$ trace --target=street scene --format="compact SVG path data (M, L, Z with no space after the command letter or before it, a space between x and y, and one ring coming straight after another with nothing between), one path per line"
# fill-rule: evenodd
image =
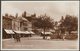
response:
M2 4L1 8L2 10L2 49L78 49L79 43L78 44L79 38L78 27L79 9L79 2L75 1L76 2L71 1L65 2L55 1L57 2L18 2L20 1L15 2L3 1Z

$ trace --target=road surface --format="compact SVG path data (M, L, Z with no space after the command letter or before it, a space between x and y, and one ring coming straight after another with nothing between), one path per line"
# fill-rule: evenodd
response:
M15 42L14 39L3 39L2 42L2 48L5 49L77 49L78 44L77 41L78 40L64 40L64 41L59 39L47 40L43 40L42 37L34 36L30 38L30 37L21 38L21 42Z

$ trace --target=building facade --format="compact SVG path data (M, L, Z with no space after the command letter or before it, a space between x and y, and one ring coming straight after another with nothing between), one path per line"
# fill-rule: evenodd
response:
M2 22L2 38L11 38L12 34L11 36L10 33L14 33L12 32L9 33L9 31L6 32L5 30L12 30L12 26L13 16L9 16L8 14L4 14L6 15L1 17L3 18ZM7 34L8 32L9 34Z
M32 30L32 23L25 18L23 17L18 17L17 13L16 16L10 16L10 15L8 16L8 15L3 16L3 24L2 25L3 25L3 37L7 38L6 37L9 37L9 38L12 36L10 34L8 34L5 31L6 28L7 30L12 30L12 31L19 31L19 32L22 32L22 31L31 31ZM5 36L7 36L5 37ZM5 33L4 32L5 32Z
M11 18L7 16L2 16L3 20L2 23L3 29L12 29L12 18Z

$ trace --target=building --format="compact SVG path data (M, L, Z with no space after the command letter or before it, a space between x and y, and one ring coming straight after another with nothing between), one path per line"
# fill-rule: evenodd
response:
M13 20L12 16L8 16L6 13L5 16L2 16L3 20L2 22L3 28L4 29L12 29L12 18Z
M19 31L20 31L20 19L17 17L13 19L12 22L12 30Z
M12 22L14 18L14 17L10 15L10 17L8 14L4 14L6 15L1 17L3 18L2 25L2 31L3 29L2 36L3 34L2 38L11 38L14 33L12 31ZM8 32L8 30L9 30L9 31Z
M16 14L16 16L11 16L11 15L5 14L5 16L3 16L3 36L4 38L11 38L11 37L14 31L14 35L16 33L20 34L24 36L26 34L27 35L29 32L26 31L30 31L31 32L32 29L32 22L31 22L31 19L30 19L31 17L29 17L29 19L27 19L23 17L18 16L18 14ZM10 30L10 31L9 31ZM5 32L5 33L4 32ZM9 33L10 32L10 33ZM12 33L11 33L12 32Z

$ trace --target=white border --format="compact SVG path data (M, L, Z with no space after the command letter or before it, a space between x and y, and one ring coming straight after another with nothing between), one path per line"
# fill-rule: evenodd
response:
M1 51L2 49L2 8L1 9ZM0 6L2 7L2 5ZM2 4L2 3L1 2L1 4Z
M78 45L77 49L2 49L2 12L1 13L1 50L79 50L79 14L78 17ZM1 1L1 3L2 4L2 2L61 2L59 1ZM78 1L60 1L63 2L80 2ZM2 11L2 7L1 10ZM1 6L2 6L2 5L1 5Z

